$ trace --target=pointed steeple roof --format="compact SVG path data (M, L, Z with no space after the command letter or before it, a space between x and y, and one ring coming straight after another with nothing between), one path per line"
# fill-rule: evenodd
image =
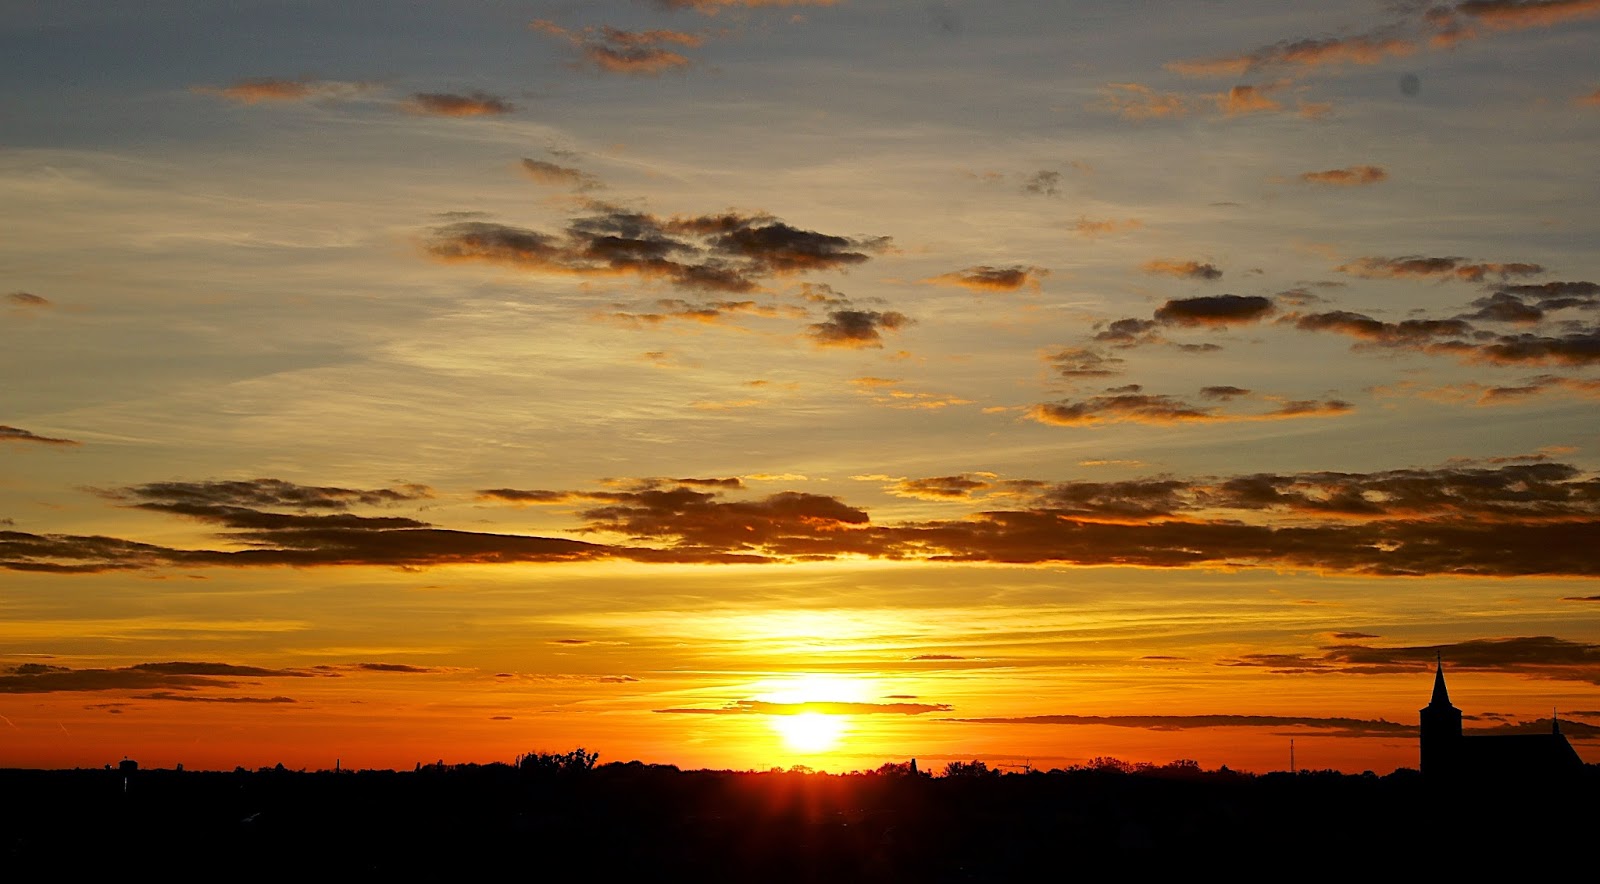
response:
M1439 707L1451 707L1442 669L1442 654L1436 653L1436 673L1431 700L1429 705Z

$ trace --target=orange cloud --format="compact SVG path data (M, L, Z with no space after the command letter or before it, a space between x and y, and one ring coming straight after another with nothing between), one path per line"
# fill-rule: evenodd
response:
M417 93L401 106L412 114L454 117L468 117L498 115L509 113L515 110L514 105L504 99L482 92L473 92L469 94L441 93Z
M1282 109L1282 104L1269 97L1269 93L1279 87L1275 85L1263 86L1237 85L1225 92L1212 96L1218 107L1228 116L1237 116L1246 114L1277 111Z
M1600 107L1600 88L1594 92L1583 96L1578 97L1575 102L1580 105L1595 107Z
M1310 68L1342 64L1374 65L1387 58L1409 55L1417 49L1416 43L1410 40L1374 34L1346 38L1310 39L1280 43L1247 53L1208 59L1173 61L1164 66L1169 70L1189 77L1239 77L1268 66L1280 65Z
M1550 26L1574 20L1600 15L1600 0L1468 0L1457 5L1454 11L1494 28L1506 30Z
M628 31L609 26L587 27L580 30L569 30L547 20L537 20L529 24L530 29L566 40L578 49L588 63L598 70L610 73L654 76L669 70L686 68L692 66L692 61L680 53L664 47L670 45L697 48L707 39L701 34L663 29L643 31Z
M362 84L334 81L294 80L275 78L260 78L241 81L226 87L199 86L190 88L194 93L214 95L243 104L251 105L263 102L284 102L310 100L315 98L346 97L367 88Z
M1176 93L1158 93L1149 87L1135 83L1108 83L1101 87L1101 98L1088 106L1092 109L1109 111L1131 120L1174 118L1185 116L1191 111L1184 97Z
M1338 186L1357 186L1373 184L1386 180L1388 176L1387 170L1379 166L1364 165L1304 173L1299 176L1300 180L1308 183Z
M15 427L0 425L0 442L28 442L52 445L75 446L81 444L74 440L63 438L41 436L26 430Z
M1072 225L1073 232L1079 236L1092 237L1136 230L1143 226L1142 220L1133 218L1121 219L1090 219L1082 217Z

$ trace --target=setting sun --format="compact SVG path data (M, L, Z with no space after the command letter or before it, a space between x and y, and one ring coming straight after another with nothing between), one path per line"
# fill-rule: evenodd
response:
M772 716L771 727L780 734L785 745L792 750L805 753L820 753L836 749L848 730L846 717L817 712L804 712L792 715Z

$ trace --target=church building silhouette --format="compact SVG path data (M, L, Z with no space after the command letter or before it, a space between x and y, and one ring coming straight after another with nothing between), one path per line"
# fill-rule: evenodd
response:
M1422 775L1431 781L1482 780L1536 782L1574 775L1582 771L1584 763L1560 730L1559 723L1553 713L1550 733L1467 735L1463 733L1462 712L1450 703L1440 658L1437 662L1431 702L1420 711L1420 763Z

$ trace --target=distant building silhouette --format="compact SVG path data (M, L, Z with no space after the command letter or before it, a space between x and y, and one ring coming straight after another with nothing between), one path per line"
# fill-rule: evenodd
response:
M1423 775L1431 780L1546 781L1579 773L1585 764L1563 735L1553 714L1550 733L1471 735L1463 734L1462 712L1451 704L1444 678L1441 658L1437 663L1431 702L1420 711L1420 764Z

